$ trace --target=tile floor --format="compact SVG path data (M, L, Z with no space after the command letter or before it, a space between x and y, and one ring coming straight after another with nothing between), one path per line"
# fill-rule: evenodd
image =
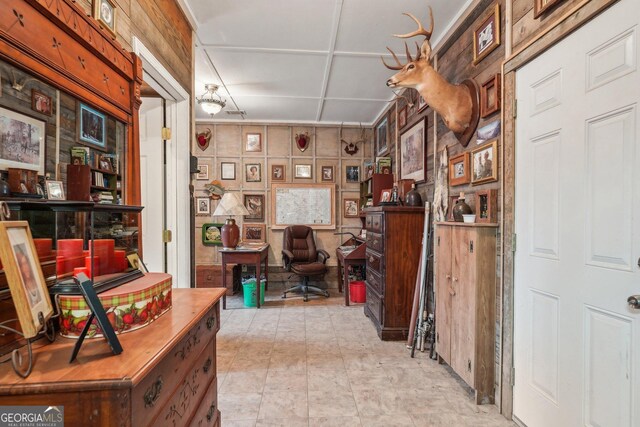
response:
M294 295L282 301L279 291L268 291L266 304L261 309L243 308L241 295L228 298L228 309L222 312L222 325L217 339L218 361L219 407L222 413L222 426L340 426L516 426L500 415L494 405L476 406L471 399L470 390L444 368L421 352L412 360L404 342L383 342L378 338L373 325L364 315L362 305L344 306L342 294L334 293L330 299L314 297L306 303Z

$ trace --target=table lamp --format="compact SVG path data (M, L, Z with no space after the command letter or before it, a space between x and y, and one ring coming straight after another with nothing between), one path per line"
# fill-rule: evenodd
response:
M228 216L225 222L221 229L221 239L224 248L231 249L235 249L239 242L240 238L240 230L232 216L249 215L250 213L243 204L240 199L238 194L227 192L223 196L213 214L213 216Z

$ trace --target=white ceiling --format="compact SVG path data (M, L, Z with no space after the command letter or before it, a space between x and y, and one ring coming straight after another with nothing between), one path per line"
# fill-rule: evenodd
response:
M386 49L387 45L404 59L404 42L391 35L413 31L416 27L414 22L400 13L407 12L414 14L428 28L428 3L433 9L435 26L431 41L434 46L467 6L470 0L410 0L184 0L182 2L196 27L195 90L198 97L203 93L205 83L221 84L220 94L227 102L225 109L214 117L215 121L289 122L371 124L386 107L394 95L384 82L394 73L383 66L379 56L392 63L393 59ZM210 120L209 116L196 106L196 120ZM245 116L228 115L226 110L246 110Z

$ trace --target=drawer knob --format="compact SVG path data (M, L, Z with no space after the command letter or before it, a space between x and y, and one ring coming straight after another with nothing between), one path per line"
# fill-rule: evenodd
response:
M214 316L210 316L207 320L206 323L207 329L210 330L212 329L215 324L215 318Z
M215 408L216 410L215 404L211 404L211 405L208 412L207 413L206 417L208 422L211 422L215 414Z
M211 368L212 364L212 360L210 356L205 363L203 367L203 369L204 373L208 373L208 372Z
M373 256L370 256L369 259L369 263L373 263L375 259Z
M162 376L158 376L157 380L145 391L144 397L145 407L151 406L151 408L155 404L159 397L162 389L163 383L164 382Z

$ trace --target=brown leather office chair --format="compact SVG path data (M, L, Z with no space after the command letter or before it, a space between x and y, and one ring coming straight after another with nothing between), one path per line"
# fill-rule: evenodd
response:
M294 291L302 291L304 301L308 301L308 294L321 295L329 298L329 292L313 286L308 285L309 278L311 277L324 275L327 271L326 260L330 258L329 253L321 249L317 249L313 235L313 230L309 227L301 225L288 226L284 231L282 252L285 271L290 271L302 278L303 282L284 291L282 298L286 298L287 293Z

